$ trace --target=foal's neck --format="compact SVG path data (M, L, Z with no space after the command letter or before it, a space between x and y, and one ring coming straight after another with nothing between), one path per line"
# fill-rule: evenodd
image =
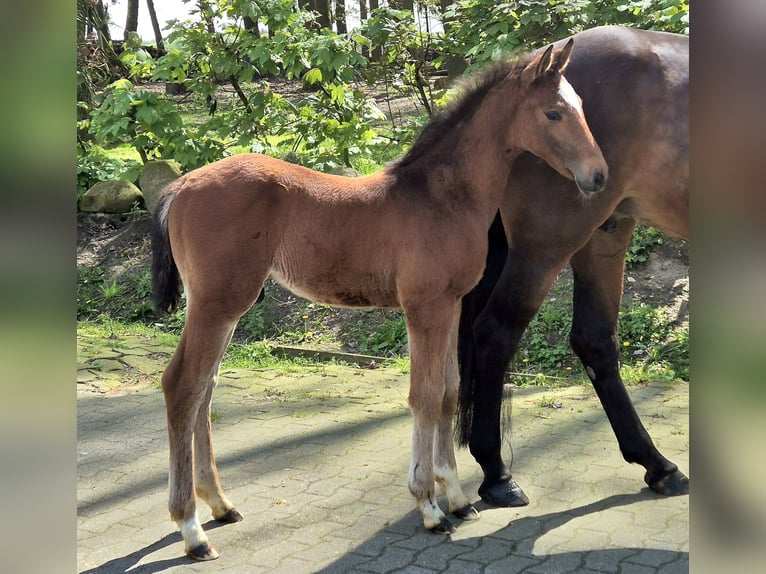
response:
M447 183L445 191L450 194L450 188L462 190L466 201L485 212L490 223L493 218L502 200L513 163L522 150L514 147L509 148L507 134L519 104L507 94L507 88L492 87L486 95L483 102L474 113L473 117L462 126L457 127L453 138L446 139L443 145L451 148L443 151L450 161L448 166L453 172L452 184Z

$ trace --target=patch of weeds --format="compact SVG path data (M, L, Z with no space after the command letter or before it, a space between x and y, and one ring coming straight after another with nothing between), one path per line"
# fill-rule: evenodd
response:
M543 395L540 399L538 405L543 408L561 408L561 401L552 396L550 397L547 395Z
M278 360L272 353L272 346L266 341L244 344L230 344L222 361L221 368L263 368L273 366Z
M122 288L117 282L116 278L112 277L108 282L104 282L100 285L98 289L103 300L106 302L121 296L122 292Z
M400 356L403 349L407 343L407 330L404 315L400 310L362 310L357 312L358 318L355 326L342 335L342 343L359 351L364 354L389 357Z
M211 421L215 423L216 423L220 422L223 418L223 414L220 412L215 410L211 410L210 417Z
M562 369L571 368L577 364L569 343L569 332L571 328L572 307L571 298L572 281L570 280L555 285L551 291L551 296L545 300L537 314L530 323L521 340L514 362L513 369L520 371L532 371L531 375L560 373Z
M77 317L96 317L100 313L101 305L100 289L104 282L105 276L105 272L103 268L99 266L77 267Z
M689 351L689 333L684 331L679 331L669 340L663 344L651 350L649 356L652 361L657 363L666 365L669 369L673 370L676 376L682 380L689 381L690 372Z
M573 384L578 384L583 381L575 378L556 376L540 372L533 372L513 372L512 375L513 384L518 387L534 386L539 387L556 388ZM572 372L569 367L567 372Z
M654 228L645 226L639 224L635 227L631 243L626 254L626 269L633 269L647 262L650 254L655 246L664 243L664 237L663 233Z
M156 318L151 299L152 284L150 271L146 269L135 271L108 272L99 266L82 266L77 268L77 318L81 320L94 319L105 314L120 322L149 321ZM183 322L173 321L172 315L167 323L179 328Z
M262 304L256 304L241 318L237 329L244 333L248 339L255 340L261 340L267 337L267 325L265 317L264 308Z
M120 342L121 339L142 339L148 342L172 348L178 344L179 336L175 333L168 332L157 327L140 323L125 323L116 320L107 315L101 315L97 320L79 321L77 325L78 338L89 339L110 339L110 347L119 348L123 346Z
M626 363L623 367L625 381L641 382L648 380L670 381L679 379L689 380L689 358L688 331L675 328L675 324L666 307L655 307L642 303L629 305L619 314L619 331L623 354L628 355Z
M394 357L391 361L391 366L398 372L402 374L410 374L410 356L400 356L402 355Z

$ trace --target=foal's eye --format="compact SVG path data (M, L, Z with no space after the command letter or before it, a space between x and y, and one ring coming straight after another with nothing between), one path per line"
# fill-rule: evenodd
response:
M545 112L546 117L550 120L554 121L558 121L561 120L561 116L559 112L555 110L550 110Z

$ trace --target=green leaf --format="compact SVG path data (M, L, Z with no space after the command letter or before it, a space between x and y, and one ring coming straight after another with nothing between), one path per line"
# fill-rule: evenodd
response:
M323 78L322 71L317 68L311 68L304 76L304 80L307 84L312 85L321 82Z

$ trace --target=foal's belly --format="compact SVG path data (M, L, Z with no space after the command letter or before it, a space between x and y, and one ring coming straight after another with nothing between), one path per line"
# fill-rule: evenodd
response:
M395 286L387 280L369 273L361 273L351 278L347 276L349 272L341 273L335 273L329 269L317 274L308 274L304 271L291 273L276 266L271 271L272 278L284 287L296 295L309 300L321 303L340 307L363 308L396 308L400 307L396 292Z

